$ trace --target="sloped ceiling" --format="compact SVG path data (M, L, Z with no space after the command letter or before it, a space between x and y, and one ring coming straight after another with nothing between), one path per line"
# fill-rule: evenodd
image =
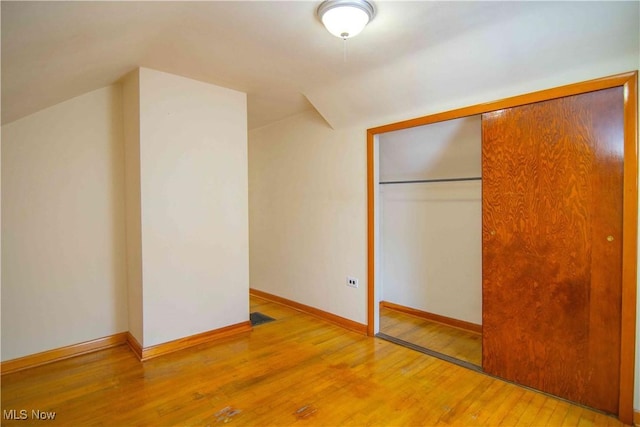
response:
M320 1L104 2L2 2L2 124L7 123L70 98L113 83L134 68L143 66L247 92L249 128L256 128L314 107L335 128L371 119L427 112L431 104L479 90L494 91L526 79L542 79L550 74L569 71L590 62L607 60L639 64L639 2L432 2L376 1L377 16L361 35L347 42L347 59L343 60L343 42L326 32L314 14Z
M602 77L601 70L607 70L605 75L636 70L640 65L640 2L528 2L491 4L497 9L489 12L483 9L476 16L464 16L466 25L445 21L458 29L443 38L433 38L429 45L360 75L353 75L331 81L324 88L311 87L304 93L332 126L339 127L355 123L374 126L477 103L477 98L489 101L515 95L512 88L527 86L537 91L561 84ZM341 94L344 102L340 102L336 95ZM484 96L473 98L470 94L480 94Z

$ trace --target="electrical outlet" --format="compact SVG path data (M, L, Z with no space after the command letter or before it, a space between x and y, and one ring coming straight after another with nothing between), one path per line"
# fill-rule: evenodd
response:
M353 287L354 288L358 288L358 279L353 277L347 276L347 286Z

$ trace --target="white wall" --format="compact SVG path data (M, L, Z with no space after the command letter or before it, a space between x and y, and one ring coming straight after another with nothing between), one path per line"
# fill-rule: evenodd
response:
M127 330L127 307L125 261L124 187L121 97L120 87L116 85L94 91L2 126L2 361L97 338Z
M247 139L246 94L174 75L143 68L139 70L141 213L143 320L143 346L146 347L249 320Z
M379 135L379 148L380 152L379 169L381 182L395 181L472 177L481 177L481 115L476 115L442 122L385 133Z
M380 282L382 300L436 314L477 324L482 324L482 265L481 224L482 220L481 185L479 181L465 182L402 184L381 186L381 230L383 251L380 255L383 273Z
M143 343L143 313L142 258L140 171L140 99L139 70L136 69L122 79L123 109L124 163L125 179L125 208L127 272L128 314L128 327L130 333L139 343Z
M315 111L310 111L250 132L249 137L250 260L251 287L314 307L360 323L366 324L366 168L365 130L361 129L332 130ZM356 289L346 286L346 276L358 277L360 287Z
M380 298L385 301L481 325L482 311L481 197L481 181L447 182L388 184L380 185L380 219L381 229L380 276L377 284L380 288ZM381 182L411 181L450 178L481 177L481 116L473 116L464 118L386 133L379 135L379 165Z
M148 69L130 74L119 84L85 94L2 127L2 283L2 361L98 338L129 330L145 347L248 320L248 212L246 94Z

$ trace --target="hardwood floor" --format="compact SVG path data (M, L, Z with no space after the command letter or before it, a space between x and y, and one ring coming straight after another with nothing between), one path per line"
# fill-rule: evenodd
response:
M3 413L12 409L51 411L56 412L55 420L46 425L101 426L140 425L166 426L175 425L235 425L258 426L311 425L315 426L372 425L388 426L415 425L425 426L520 425L550 426L567 425L622 425L614 418L462 368L382 340L366 337L280 305L252 298L251 308L278 320L255 327L252 332L185 350L140 363L127 347L123 346L3 376L1 401ZM39 423L4 419L2 425L25 425Z
M481 334L468 331L424 319L384 307L380 307L380 331L386 334L403 340L473 364L481 367L482 359L482 338Z

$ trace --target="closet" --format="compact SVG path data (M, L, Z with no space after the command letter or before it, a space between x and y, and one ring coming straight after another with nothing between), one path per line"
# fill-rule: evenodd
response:
M479 366L481 362L481 329L482 315L481 272L481 118L477 115L387 133L380 136L379 146L380 154L381 272L380 332L385 335L437 353Z
M377 333L383 319L377 319L375 307L386 298L390 264L386 258L397 250L387 239L389 215L385 210L398 199L412 200L456 198L457 189L443 192L424 190L421 197L415 188L390 196L386 188L405 184L385 184L385 137L403 129L416 129L472 116L481 116L482 177L481 208L481 299L482 349L481 370L486 373L613 414L628 424L633 420L634 352L636 335L638 151L637 71L515 97L370 129L368 135L369 334ZM449 309L443 300L425 308L431 312ZM445 248L450 232L432 239ZM421 260L414 260L405 269L418 271ZM407 229L403 233L418 236L418 229ZM412 296L404 300L415 304L420 298ZM422 238L412 248L421 248Z

